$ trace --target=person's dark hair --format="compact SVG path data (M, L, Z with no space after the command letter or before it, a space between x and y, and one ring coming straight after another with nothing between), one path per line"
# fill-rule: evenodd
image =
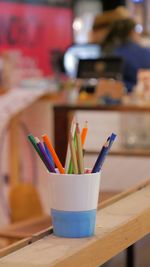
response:
M116 47L125 43L129 41L130 39L130 35L132 31L133 31L136 25L134 21L130 18L126 19L124 19L116 21L111 24L109 32L106 37L102 44L102 48L105 50L110 49L114 47Z

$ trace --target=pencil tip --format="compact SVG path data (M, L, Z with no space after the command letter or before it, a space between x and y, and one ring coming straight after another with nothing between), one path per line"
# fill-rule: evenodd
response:
M79 123L76 123L76 130L79 134L80 132Z
M35 141L38 143L40 143L40 141L38 137L35 137Z
M116 134L112 133L111 136L111 140L116 140L114 139L118 136Z

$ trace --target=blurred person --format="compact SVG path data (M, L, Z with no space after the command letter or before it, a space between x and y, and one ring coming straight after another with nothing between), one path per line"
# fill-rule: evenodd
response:
M112 22L116 21L130 17L130 13L129 12L125 7L121 6L113 10L106 11L102 13L97 15L94 20L93 23L91 32L89 34L89 42L93 43L97 43L101 44L104 40L108 33L110 29Z
M107 56L109 55L113 55L120 56L122 57L124 61L123 76L123 80L126 86L128 92L132 91L137 82L137 73L139 69L150 69L150 48L142 47L140 44L140 35L137 31L137 29L135 21L131 18L127 18L125 19L124 19L112 22L112 23L106 36L100 44L102 48L103 54Z

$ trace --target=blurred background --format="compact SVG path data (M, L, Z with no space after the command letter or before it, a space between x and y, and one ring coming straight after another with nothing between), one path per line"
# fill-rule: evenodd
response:
M5 233L12 235L12 225L31 219L39 220L33 232L44 229L50 225L50 206L48 192L47 172L26 137L31 133L41 138L42 134L46 132L49 136L55 148L63 163L66 146L67 132L71 122L72 112L66 118L63 107L76 107L74 113L81 126L87 119L89 128L85 148L85 165L91 167L95 162L100 147L111 132L117 133L118 138L103 170L101 190L109 196L123 191L149 177L150 139L150 9L150 0L44 0L0 0L0 148L0 250L15 242L17 238L6 238ZM129 19L139 42L127 39L127 45L133 43L133 50L125 52L123 42L120 49L119 37L117 41L117 49L108 54L103 50L105 42L91 41L96 29L107 29L106 38L113 24L116 10L121 7L120 19ZM13 186L20 183L31 184L36 192L31 191L36 199L37 212L31 212L26 214L25 210L20 213L21 206L19 204L20 195L15 193L19 198L9 197ZM129 263L128 267L150 267L150 238L146 237L136 243L134 247L134 266ZM126 251L124 251L112 259L104 266L117 267L126 267ZM27 231L31 236L30 225L21 233L24 238ZM59 106L63 108L57 115L55 108ZM91 105L92 109L87 111L87 105ZM125 104L127 113L122 111ZM82 111L77 108L82 105ZM16 234L19 228L15 228ZM112 49L114 44L110 44Z

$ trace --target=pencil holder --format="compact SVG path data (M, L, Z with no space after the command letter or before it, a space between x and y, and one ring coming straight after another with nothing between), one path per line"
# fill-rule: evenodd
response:
M49 173L49 189L51 204L51 214L54 233L56 236L73 238L88 237L94 234L95 227L96 213L98 201L99 192L100 184L100 173L76 174L67 174Z

